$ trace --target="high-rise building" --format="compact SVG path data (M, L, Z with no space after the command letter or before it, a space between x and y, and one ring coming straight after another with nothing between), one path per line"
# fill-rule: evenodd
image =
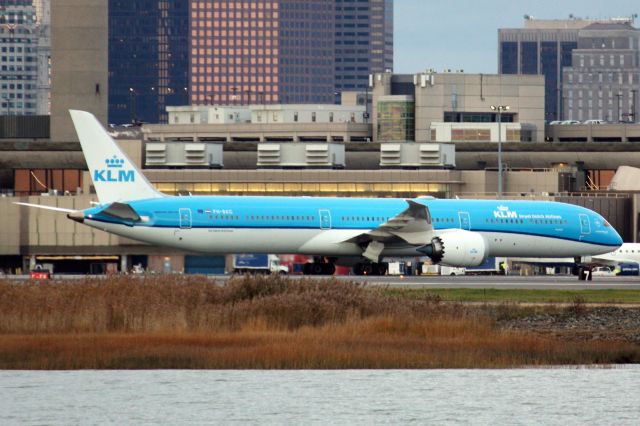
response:
M39 28L35 7L32 0L0 0L0 115L34 115L38 113L37 99L38 77L37 54L38 50Z
M70 108L92 112L102 124L107 125L108 96L108 4L103 0L52 0L51 5L51 94L50 137L53 142L68 142L79 140L69 112Z
M567 20L538 20L526 15L524 28L499 30L499 44L498 69L500 74L537 74L545 76L545 122L567 119L566 94L563 89L565 84L564 77L570 75L564 72L565 68L572 67L574 71L581 67L573 62L574 58L573 51L579 47L579 40L582 36L584 30L593 25L598 24L606 25L633 24L633 18L616 18L600 20L581 19L572 17ZM604 31L600 36L606 38L615 37L614 33Z
M191 103L196 104L288 103L324 103L333 102L334 82L334 13L333 2L318 0L258 0L254 1L194 0L191 4Z
M545 120L549 122L562 119L561 109L562 69L572 64L571 52L577 47L578 30L588 25L590 21L576 20L536 20L526 16L524 29L499 29L499 48L498 69L500 74L540 74L545 76Z
M391 71L393 67L393 0L335 0L336 39L335 40L336 84L335 88L337 93L345 91L368 91L369 75Z
M568 119L583 121L588 120L603 120L613 122L637 122L637 95L640 88L640 31L632 26L630 22L620 23L594 23L579 31L578 47L573 50L573 66L563 68L563 94L564 116Z
M178 104L317 103L334 103L342 91L366 91L370 74L390 70L393 66L393 0L190 0L109 0L110 123L137 121L166 122L165 106Z
M150 122L167 122L166 106L183 105L188 104L189 40L189 2L184 0L109 0L109 123Z
M51 73L51 0L32 0L36 11L38 41L37 50L37 115L50 115Z

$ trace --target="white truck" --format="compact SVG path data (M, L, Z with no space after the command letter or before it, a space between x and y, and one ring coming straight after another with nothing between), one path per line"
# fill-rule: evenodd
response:
M285 275L289 273L289 267L281 265L278 256L270 254L238 254L233 256L233 272L239 274L269 274L271 273Z
M502 257L487 257L484 262L480 265L475 267L469 267L465 268L466 274L469 275L499 275L505 272L500 265L506 262L506 258Z
M422 272L423 275L433 275L450 276L454 276L465 275L465 268L461 267L453 267L442 265L423 265Z

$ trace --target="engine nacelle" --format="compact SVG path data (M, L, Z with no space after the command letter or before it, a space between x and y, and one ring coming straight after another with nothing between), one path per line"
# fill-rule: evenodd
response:
M486 241L479 233L463 230L439 231L429 244L419 249L419 251L429 256L434 263L457 267L467 267L478 266L483 263L488 255L488 249Z

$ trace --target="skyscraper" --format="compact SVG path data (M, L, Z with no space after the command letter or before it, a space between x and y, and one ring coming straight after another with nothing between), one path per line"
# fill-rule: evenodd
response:
M613 23L594 23L579 31L578 47L573 50L573 66L563 68L563 82L564 115L567 119L580 120L599 119L613 122L626 121L637 121L637 95L640 88L640 31L632 26L630 22L617 22Z
M336 92L349 91L367 91L369 75L393 70L393 0L335 0L335 18L336 22L335 55Z
M191 2L191 100L193 104L214 103L289 103L332 102L334 87L334 13L332 2L317 0L280 0L234 1L207 0Z
M134 121L153 122L165 122L167 118L165 107L173 105L184 105L188 103L189 71L189 2L184 0L109 0L109 123L126 123Z
M110 122L120 123L133 120L152 121L166 121L165 106L181 104L302 103L333 103L342 91L364 91L367 87L369 74L393 68L393 0L156 0L110 0L109 24L110 30L109 60L110 76Z
M38 113L37 100L38 77L37 56L39 33L39 26L35 8L32 0L0 0L0 115L34 115Z
M613 42L608 53L618 54L617 49L630 49L623 47L622 40L614 41L621 36L616 34L616 30L621 30L620 25L631 27L634 18L617 18L598 20L581 19L573 17L567 20L537 20L529 16L525 16L525 27L517 29L499 29L499 49L498 68L500 74L541 74L545 76L545 118L547 122L578 117L585 119L606 117L591 117L594 113L593 106L589 114L588 102L577 99L570 116L568 105L574 93L579 96L583 92L574 90L567 91L567 78L577 78L571 84L576 85L577 79L590 78L585 62L575 63L576 55L574 51L578 49L594 49L590 34L594 34L594 29L598 28L598 38L600 44ZM631 67L628 58L626 64L608 65L608 71L618 76L622 69ZM581 102L584 107L583 112L578 113L576 108ZM602 91L591 89L591 95L598 94ZM584 52L578 58L583 58L588 53ZM627 95L625 102L634 97Z
M545 76L545 120L548 122L563 119L561 112L562 68L572 65L571 51L577 47L578 31L589 24L589 21L577 20L537 20L525 16L525 28L519 29L499 29L499 63L498 68L500 74L541 74Z
M191 103L325 103L334 101L342 91L362 91L367 88L369 74L382 72L393 67L393 0L330 1L324 0L266 0L244 1L211 0L195 1L191 1Z

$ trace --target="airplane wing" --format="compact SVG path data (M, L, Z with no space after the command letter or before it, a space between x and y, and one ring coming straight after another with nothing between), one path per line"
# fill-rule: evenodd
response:
M375 262L379 261L380 256L386 245L391 245L399 243L414 245L423 245L431 240L433 228L432 223L432 219L428 207L412 200L405 200L408 204L408 208L399 214L377 228L351 238L345 242L355 243L367 248L363 251L363 256Z

